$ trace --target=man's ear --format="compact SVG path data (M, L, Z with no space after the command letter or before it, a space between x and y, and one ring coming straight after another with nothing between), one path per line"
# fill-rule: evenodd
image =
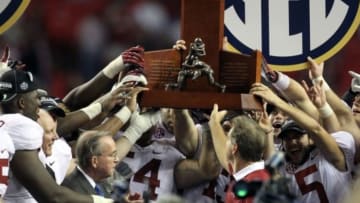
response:
M93 168L97 168L98 164L98 157L96 156L92 156L91 160L91 164Z
M236 144L232 144L231 152L233 156L234 155L238 152L238 145Z
M25 107L25 102L23 97L21 95L18 99L17 97L17 104L19 108L20 109L24 109Z

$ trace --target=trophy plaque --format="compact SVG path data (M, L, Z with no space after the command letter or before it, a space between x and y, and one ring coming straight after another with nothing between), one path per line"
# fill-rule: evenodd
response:
M187 50L183 51L179 51L172 49L152 51L145 52L145 70L149 84L148 83L149 91L144 92L140 100L140 106L145 107L162 107L177 108L200 109L212 109L214 103L218 104L220 108L224 109L241 110L262 110L262 106L260 101L252 95L248 94L251 84L255 82L260 82L261 78L260 74L262 58L261 51L256 51L251 55L245 55L222 50L224 31L224 0L182 0L181 5L181 39L185 39L187 46Z

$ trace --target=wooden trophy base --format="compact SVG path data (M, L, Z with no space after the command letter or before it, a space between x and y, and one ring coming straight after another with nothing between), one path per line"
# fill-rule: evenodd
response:
M212 109L214 104L218 104L220 109L243 110L262 110L262 105L259 99L250 94L228 93L204 92L168 91L156 90L149 90L151 91L144 92L140 101L140 105L144 107L164 107L186 109Z
M145 53L145 57L147 77L149 82L148 86L150 90L143 93L140 99L140 106L145 107L158 107L177 108L200 109L212 109L214 104L218 104L221 109L242 110L262 110L262 106L260 101L252 95L246 93L250 89L252 82L260 80L259 69L254 67L259 67L261 56L261 52L256 52L251 56L247 56L235 53L226 52L220 51L220 63L221 69L219 82L226 85L226 90L223 94L218 87L210 85L206 77L201 77L195 80L188 78L186 84L182 90L174 89L166 89L166 84L177 82L177 77L180 70L181 64L182 53L172 49L168 50L151 51Z

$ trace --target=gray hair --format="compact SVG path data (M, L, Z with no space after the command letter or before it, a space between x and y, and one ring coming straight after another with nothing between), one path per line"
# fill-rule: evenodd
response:
M265 147L265 133L263 129L252 119L245 116L238 116L233 119L232 122L233 127L232 128L229 135L232 143L237 144L240 157L246 161L259 161L262 159Z
M78 160L78 164L82 169L86 169L90 167L91 165L91 160L92 156L102 155L102 149L103 151L100 141L99 143L100 138L104 137L105 136L109 136L109 133L104 131L85 131L80 137L77 142L76 149L76 155Z

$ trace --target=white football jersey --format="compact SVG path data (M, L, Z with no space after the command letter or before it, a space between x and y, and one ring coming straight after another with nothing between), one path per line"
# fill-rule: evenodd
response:
M9 163L11 160L15 152L15 148L13 143L10 137L7 132L2 129L1 127L3 123L1 121L0 124L0 141L1 139L0 146L0 168L1 166L0 175L0 195L1 197L5 194L8 184L9 167Z
M184 189L182 195L186 202L190 203L197 202L210 203L214 202L221 203L225 202L225 193L226 195L227 186L230 181L230 176L226 171L225 169L222 169L221 172L218 177L214 180L189 188ZM199 137L199 145L197 151L195 155L195 159L198 159L200 155L203 142L203 140L207 136L212 136L210 135L206 135L202 134L203 130L201 125L196 125L198 131Z
M161 120L155 125L155 129L151 139L154 140L158 140L167 141L171 144L175 146L175 138L174 134L170 133L164 126Z
M18 150L37 150L41 148L43 135L43 130L41 126L36 122L20 114L5 114L0 116L0 123L2 124L2 128L8 133L10 137L13 142L15 149L15 153L17 149ZM4 202L12 202L31 203L36 201L28 191L18 181L12 174L10 169L9 176L8 187L4 197Z
M152 201L156 200L158 196L165 194L175 193L176 189L174 181L174 168L176 163L180 160L185 158L177 149L170 145L155 140L152 144L143 148L135 144L130 151L127 156L123 161L128 164L134 173L133 177L131 178L129 187L131 194L136 192L142 194L146 190L150 191L150 198Z
M65 138L60 138L56 140L55 139L52 149L52 155L46 158L47 165L54 171L56 182L60 185L64 179L66 175L66 173L72 159L72 155L71 148L68 143L63 139Z
M318 149L312 151L307 161L298 168L292 168L290 164L286 164L285 168L282 168L281 172L291 178L289 185L289 190L299 198L299 202L307 203L320 202L325 202L336 203L341 202L342 199L348 191L352 179L351 172L353 167L353 163L355 151L355 143L351 134L341 131L332 134L338 145L342 150L345 156L348 169L346 171L342 172L336 169L332 164L328 162Z

